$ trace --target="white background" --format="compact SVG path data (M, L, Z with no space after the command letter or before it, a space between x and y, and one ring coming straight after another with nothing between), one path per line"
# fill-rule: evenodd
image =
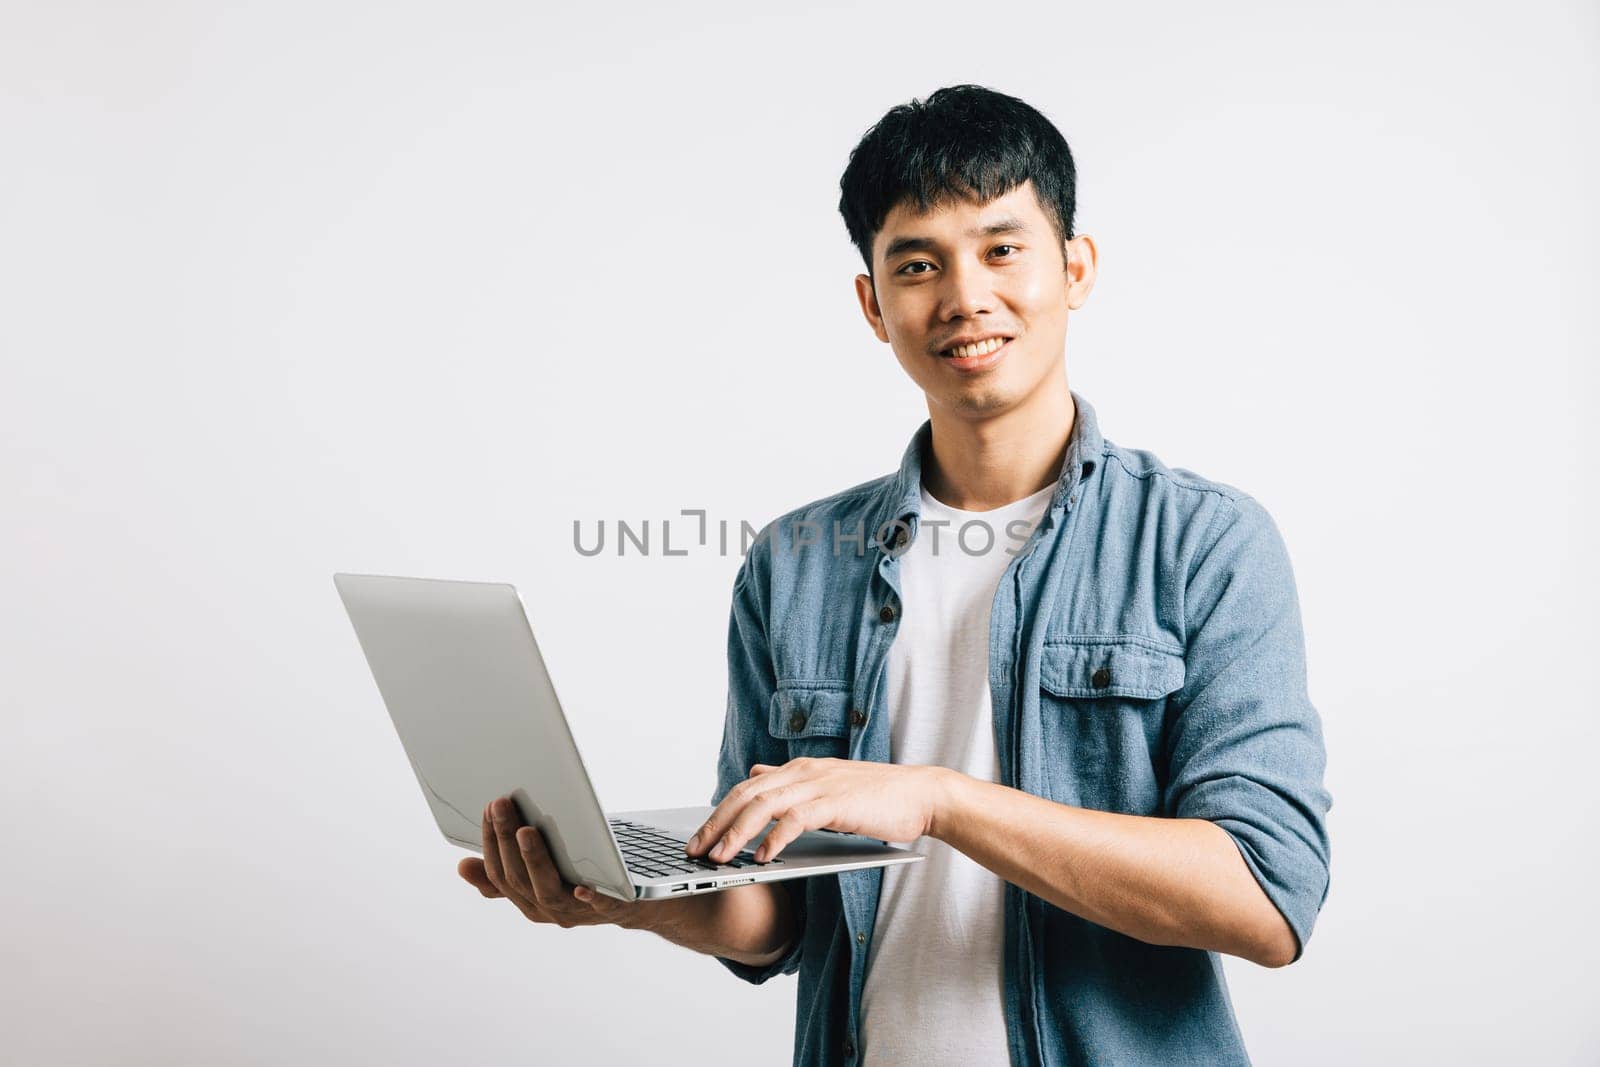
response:
M1595 955L1595 476L1598 13L1593 5L983 6L932 3L758 13L734 4L544 12L529 4L5 4L0 24L0 565L4 823L0 1039L15 1062L198 1063L689 1062L717 1049L787 1063L796 979L748 987L712 961L644 933L534 926L460 881L405 760L329 576L339 569L511 581L520 586L605 804L612 808L708 801L722 726L728 598L738 555L579 557L571 523L661 520L698 506L738 527L891 470L925 412L921 395L866 327L850 289L860 265L836 210L838 177L857 138L891 105L967 80L1022 96L1061 126L1080 164L1080 230L1098 238L1102 277L1068 332L1067 369L1111 439L1253 492L1277 519L1293 556L1330 762L1333 887L1304 959L1282 971L1227 961L1238 1018L1260 1064L1597 1062Z

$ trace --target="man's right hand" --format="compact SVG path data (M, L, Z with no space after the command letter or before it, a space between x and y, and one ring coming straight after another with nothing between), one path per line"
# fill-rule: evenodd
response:
M656 901L619 901L587 888L565 883L551 858L544 837L537 828L525 825L510 798L500 797L485 809L482 826L483 858L467 857L458 864L458 873L485 897L510 899L529 921L569 927L607 924L648 931L700 953L722 956L754 966L764 966L784 954L776 946L790 943L797 934L789 907L789 894L776 883L746 885L718 892Z
M609 924L629 928L643 928L651 904L637 901L623 902L585 887L565 883L553 861L541 831L525 824L510 798L499 797L485 808L482 825L483 858L467 857L458 864L458 873L485 897L510 899L529 921L555 924L563 928L587 925Z

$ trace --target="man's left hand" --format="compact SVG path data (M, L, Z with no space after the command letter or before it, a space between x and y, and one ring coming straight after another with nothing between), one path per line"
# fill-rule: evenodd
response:
M759 863L773 859L790 842L806 831L827 828L890 842L910 842L931 832L935 812L942 790L944 768L828 758L801 757L779 766L757 764L751 768L751 777L733 787L688 844L688 855L706 854L712 861L725 862L774 820L778 820L754 855Z

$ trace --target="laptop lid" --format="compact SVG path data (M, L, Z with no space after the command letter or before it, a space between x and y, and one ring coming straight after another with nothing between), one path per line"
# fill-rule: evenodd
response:
M496 796L511 795L527 824L538 827L550 841L558 869L567 882L593 885L630 900L636 893L581 758L518 595L511 584L338 573L334 581L391 718L440 831L449 841L481 854L481 812Z

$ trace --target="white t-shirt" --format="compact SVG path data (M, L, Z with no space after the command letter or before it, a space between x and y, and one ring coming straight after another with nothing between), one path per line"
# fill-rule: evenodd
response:
M1003 1002L1004 880L941 841L924 836L909 844L928 858L917 865L885 867L862 995L860 1039L862 1064L1009 1064ZM984 781L1000 780L988 672L989 632L993 600L1001 577L1043 514L1056 487L1052 484L1031 496L991 511L969 512L948 507L922 490L922 515L918 535L901 558L902 616L888 657L886 694L891 722L891 761L901 764L943 765Z

